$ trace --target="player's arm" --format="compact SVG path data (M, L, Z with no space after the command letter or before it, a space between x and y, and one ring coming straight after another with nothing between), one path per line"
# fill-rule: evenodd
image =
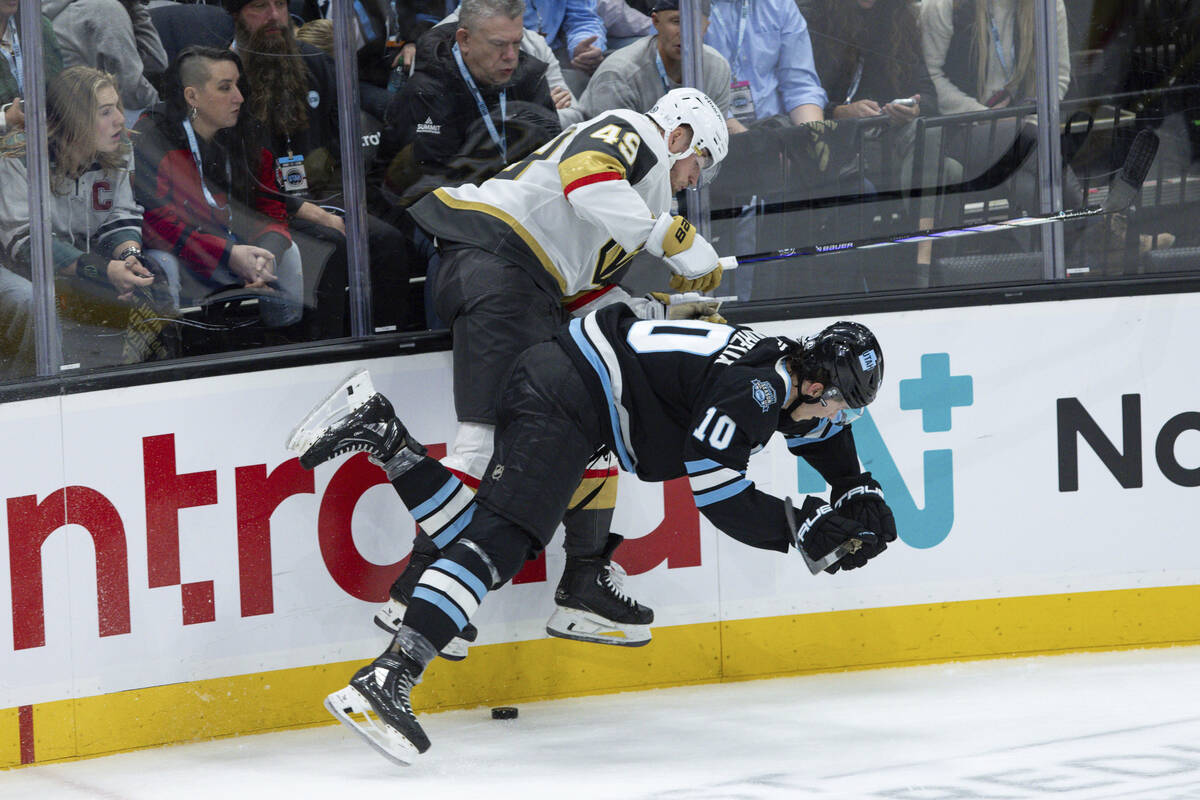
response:
M655 218L642 198L633 187L647 176L658 160L631 123L617 115L606 115L586 124L567 148L558 164L564 194L579 217L605 229L622 248L631 253L643 248L664 260L675 274L670 286L680 291L708 291L719 285L721 272L715 251L683 216L663 214Z
M602 228L626 251L633 252L643 247L655 221L649 208L633 186L647 176L659 161L651 149L643 145L641 135L630 122L619 116L608 114L583 125L563 153L558 168L564 195L579 218Z
M898 536L893 513L886 502L882 488L869 472L861 469L851 426L828 420L821 420L807 434L786 436L789 450L802 458L821 474L831 487L830 504L837 513L855 520L879 536L881 550Z
M746 465L751 448L750 437L738 432L734 417L711 406L693 429L685 449L685 466L698 510L711 522L729 536L752 547L786 552L792 547L802 547L811 559L820 559L847 540L857 538L865 544L873 539L862 525L837 513L820 497L807 496L798 510L798 527L795 536L788 522L783 501L756 488L746 476ZM878 551L863 547L858 552L847 555L828 571L861 566Z

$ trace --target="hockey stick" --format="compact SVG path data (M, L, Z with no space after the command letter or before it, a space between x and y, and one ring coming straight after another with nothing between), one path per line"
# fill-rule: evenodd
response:
M809 557L802 545L799 535L799 527L796 520L794 506L790 498L784 498L785 519L795 546L802 557L811 574L816 575L830 567L846 555L855 552L861 548L863 542L857 538L851 538L841 543L829 553L819 559L815 560Z
M1158 136L1150 129L1144 129L1135 136L1126 159L1117 176L1110 185L1108 196L1101 206L1046 215L1020 217L999 222L962 227L949 227L896 236L886 235L847 241L824 243L763 252L742 256L730 256L719 258L719 264L726 271L743 264L853 250L861 250L947 238L959 237L1002 230L1035 226L1056 222L1066 222L1126 210L1138 196L1156 154L1159 142Z

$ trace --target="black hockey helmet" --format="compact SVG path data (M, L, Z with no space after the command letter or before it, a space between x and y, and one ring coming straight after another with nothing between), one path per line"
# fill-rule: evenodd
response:
M802 402L814 402L841 399L849 408L859 412L875 399L883 377L884 361L882 351L875 336L863 325L850 321L837 321L816 335L796 342L789 359L801 378L822 383L826 387L820 397L798 396L791 408L785 409L788 414Z
M862 409L874 400L883 379L884 363L882 350L875 336L865 325L851 321L838 321L804 341L802 359L805 376L811 379L827 376L825 398L841 397L850 408ZM837 394L830 394L831 390L836 390Z

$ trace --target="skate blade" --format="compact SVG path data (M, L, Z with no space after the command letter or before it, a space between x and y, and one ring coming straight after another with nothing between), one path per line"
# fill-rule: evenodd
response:
M379 609L374 616L374 624L381 629L392 635L399 629L406 611L406 605L394 599L389 599L388 603ZM450 661L462 661L468 656L469 643L460 637L455 637L438 653L441 657Z
M329 427L333 421L354 411L366 402L375 392L369 371L365 369L359 369L342 382L334 391L317 405L290 434L286 446L291 451L302 454L312 446Z
M573 609L559 608L547 623L546 630L549 635L564 639L609 645L629 647L642 647L652 639L649 625L620 624L594 614Z
M351 685L343 689L328 695L324 702L326 709L340 722L362 737L374 749L389 760L401 766L409 766L419 753L416 747L406 738L380 720L364 697Z

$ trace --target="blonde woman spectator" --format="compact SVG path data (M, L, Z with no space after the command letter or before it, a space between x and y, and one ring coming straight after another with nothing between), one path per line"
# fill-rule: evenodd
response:
M74 67L64 70L47 88L47 117L50 182L49 207L46 211L51 228L51 254L55 273L92 289L95 295L130 300L139 287L150 287L156 280L141 250L142 209L134 201L129 172L130 152L123 111L113 76L88 67ZM0 242L8 269L0 269L0 331L5 332L1 346L12 375L32 375L34 361L31 287L29 183L24 133L10 133L0 151Z

